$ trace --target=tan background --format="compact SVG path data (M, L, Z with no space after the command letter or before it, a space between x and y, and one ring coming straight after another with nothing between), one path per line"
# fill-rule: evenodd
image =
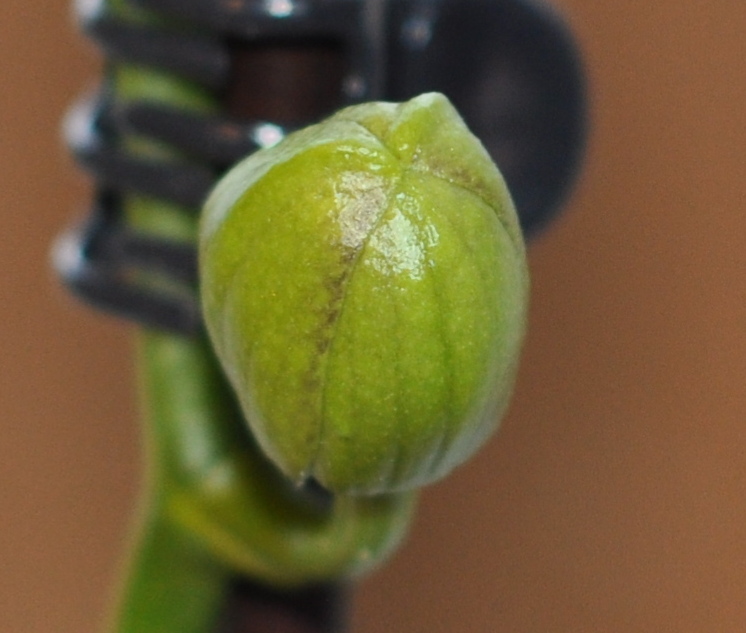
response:
M586 171L566 214L530 251L534 287L530 336L514 405L501 433L475 461L426 493L410 541L392 564L363 584L357 595L353 631L409 633L743 631L746 623L746 201L744 190L746 135L746 12L742 0L673 0L616 2L562 1L582 43L592 81L594 125ZM98 57L74 32L66 2L6 0L0 5L0 301L0 630L15 633L91 633L98 630L135 494L139 467L128 327L78 307L58 288L46 262L50 239L88 203L88 186L61 149L57 123L67 104L96 76Z

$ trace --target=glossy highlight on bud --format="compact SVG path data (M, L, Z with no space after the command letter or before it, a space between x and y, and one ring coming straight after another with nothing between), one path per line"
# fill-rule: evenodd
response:
M525 328L528 286L524 244L513 205L503 179L487 153L443 94L428 93L405 103L370 103L351 107L243 160L220 182L205 205L200 230L200 267L203 308L211 341L260 447L287 476L299 483L312 477L331 492L368 495L413 488L440 478L471 455L495 429L509 401Z

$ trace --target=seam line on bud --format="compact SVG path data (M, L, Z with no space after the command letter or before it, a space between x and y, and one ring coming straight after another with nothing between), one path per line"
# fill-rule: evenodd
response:
M391 194L402 180L400 175L387 189L387 204L372 225L369 231L351 257L343 278L340 283L341 288L339 306L334 317L334 321L330 326L329 344L320 362L319 374L322 378L321 397L316 444L313 455L309 462L307 471L309 476L313 476L322 450L326 419L327 389L327 375L329 359L334 349L338 326L345 308L350 281L367 247L372 235L376 232L384 218L395 204L395 197Z

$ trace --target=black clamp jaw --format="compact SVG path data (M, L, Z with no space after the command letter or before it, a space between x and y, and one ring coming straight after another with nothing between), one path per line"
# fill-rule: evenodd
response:
M71 291L97 307L149 326L191 336L202 331L194 247L132 230L124 220L120 202L125 193L141 193L175 203L195 214L219 176L236 160L345 105L370 100L403 101L423 92L438 91L447 95L499 165L512 191L525 234L532 236L555 215L576 176L584 147L586 110L583 74L573 40L555 11L536 0L126 0L133 6L148 9L170 21L192 27L178 32L125 22L107 10L107 0L78 0L76 8L83 30L101 46L109 61L144 65L184 77L227 97L225 111L208 117L146 102L119 103L115 94L105 86L95 95L86 97L71 110L66 122L66 139L77 160L97 180L95 202L87 219L60 239L55 252L55 267ZM146 160L129 154L116 140L127 132L165 142L194 160L176 162ZM137 284L137 270L156 271L176 281L185 292L165 293ZM277 118L257 117L245 103L255 98L269 102ZM263 69L280 81L254 81L250 67ZM287 113L285 108L296 90L305 94Z

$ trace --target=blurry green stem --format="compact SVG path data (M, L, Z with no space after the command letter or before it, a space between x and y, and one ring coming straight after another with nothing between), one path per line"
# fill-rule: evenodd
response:
M143 399L147 478L138 531L120 608L117 633L208 633L216 627L230 593L228 588L237 576L250 577L272 586L291 588L353 575L373 567L396 546L406 532L415 502L412 493L366 497L335 497L310 494L293 486L262 456L246 427L206 337L189 338L158 332L138 332L140 379ZM107 79L119 105L138 100L164 103L173 108L202 113L216 109L215 98L203 89L177 77L148 68L112 62L107 69ZM192 244L195 240L198 211L133 193L122 196L126 225L150 235ZM128 153L144 160L183 161L174 150L146 138L129 135L117 140ZM137 281L171 293L183 292L193 297L197 289L182 287L176 282L147 273ZM108 6L121 19L150 24L154 19L135 11L119 0L111 0ZM293 631L327 631L329 617L301 617ZM300 594L278 590L279 604L297 604ZM334 591L321 593L327 600Z

